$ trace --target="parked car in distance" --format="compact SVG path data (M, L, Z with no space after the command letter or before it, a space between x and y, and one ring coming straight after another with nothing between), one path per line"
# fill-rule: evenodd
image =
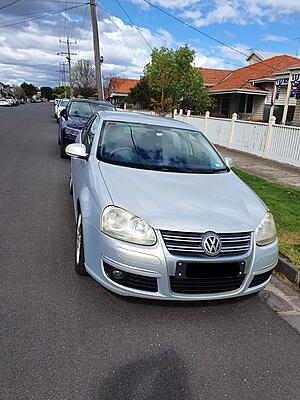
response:
M11 106L15 106L19 105L19 104L15 98L13 97L7 97L6 99L9 101Z
M62 99L55 99L54 104L54 116L57 120L57 115L59 104L61 100Z
M233 162L230 158L223 158L205 136L194 127L179 121L134 113L102 111L92 116L74 144L67 146L66 153L72 157L70 187L72 193L76 220L75 271L81 275L89 274L106 288L120 295L173 300L212 300L236 297L258 292L268 283L278 259L278 243L275 224L269 209L247 185L239 179L231 169Z
M57 117L57 122L59 122L60 115L62 110L63 110L67 107L69 100L70 99L61 99L58 104L57 106L57 110L56 115L57 113L56 119Z
M8 100L10 99L2 98L0 100L0 106L10 107L12 105L10 101Z
M100 110L116 110L110 102L85 99L71 99L68 104L67 108L61 112L60 117L59 129L58 134L58 143L60 146L60 155L62 158L66 158L65 147L69 144L74 142L77 136L81 131L89 118L95 113Z

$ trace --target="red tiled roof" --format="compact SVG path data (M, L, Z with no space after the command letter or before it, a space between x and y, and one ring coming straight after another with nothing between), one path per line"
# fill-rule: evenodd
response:
M128 94L133 87L135 87L139 80L134 79L118 78L111 78L111 92L117 93Z
M202 73L203 79L205 85L213 86L221 82L222 81L231 74L231 70L216 69L208 68L194 68L198 71Z
M287 55L283 55L279 56L276 56L251 65L246 66L242 68L235 70L225 79L210 89L213 91L219 90L234 89L242 89L260 90L262 89L252 84L250 81L255 79L266 78L272 77L274 73L278 72L282 72L286 71L288 67L291 67L296 65L300 65L300 59Z

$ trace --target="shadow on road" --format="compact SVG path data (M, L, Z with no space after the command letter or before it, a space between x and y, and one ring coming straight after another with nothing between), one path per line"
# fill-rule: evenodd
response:
M155 355L151 355L146 358L142 358L124 365L110 376L104 379L101 385L101 390L99 394L99 400L131 400L135 399L152 400L164 400L168 399L177 400L185 400L191 398L191 393L187 385L188 379L186 372L186 367L181 359L175 351L170 349Z

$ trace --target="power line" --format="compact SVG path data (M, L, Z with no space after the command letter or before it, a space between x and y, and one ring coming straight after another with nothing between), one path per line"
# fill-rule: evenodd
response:
M98 6L109 18L114 17L120 19L124 24L128 24L128 21L126 21L119 16L116 16L114 15L102 6L98 4ZM151 35L156 38L162 43L165 43L172 47L174 47L178 48L178 46L173 43L169 42L152 32L151 31ZM111 20L118 29L119 29L119 27L113 19L111 19ZM129 22L129 25L133 27L134 29L134 25L133 24ZM142 27L135 25L139 28L142 29Z
M34 18L29 18L24 20L9 24L1 26L0 25L0 29L21 24L35 20L39 19L44 18L45 15L41 15L43 16L32 17ZM83 5L84 4L81 4L79 5L64 9L65 10L57 11L50 12L46 15L51 16L52 16L60 13L66 11L70 10L74 8L82 7ZM84 5L89 4L90 3L85 3Z
M112 17L119 18L123 23L127 24L128 22L118 16L117 17L111 13L106 9L102 6L98 4L98 6L107 16L111 18ZM172 47L178 48L179 46L174 44L174 43L169 42L152 32L151 31L151 35L156 38L162 43L166 43L168 45ZM230 65L241 68L242 66L242 65L224 61L225 60L220 60L223 63L227 65ZM111 19L111 20L118 29L119 29L119 27L113 19ZM218 59L215 58L215 60L219 60ZM133 26L132 24L129 25ZM203 67L198 67L201 68Z
M16 0L12 2L7 4L8 5L5 5L1 7L0 6L0 10L4 9L21 1L22 0Z
M237 53L246 57L249 55L239 50L234 47L229 45L210 35L202 31L190 24L179 18L157 6L148 0L142 0L146 3L157 10L173 19L191 29L210 39L215 42ZM274 67L262 61L261 63L267 66L272 69L277 71L278 70Z
M118 4L121 9L122 9L124 13L130 21L132 25L137 31L142 38L152 51L153 49L149 42L147 40L144 36L140 30L134 23L132 19L129 15L125 9L121 4L119 0L115 0Z

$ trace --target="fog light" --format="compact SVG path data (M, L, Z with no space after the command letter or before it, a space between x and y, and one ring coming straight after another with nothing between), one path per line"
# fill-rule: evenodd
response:
M123 272L119 270L113 270L112 273L112 277L116 280L121 280L123 279L125 275L124 272Z

